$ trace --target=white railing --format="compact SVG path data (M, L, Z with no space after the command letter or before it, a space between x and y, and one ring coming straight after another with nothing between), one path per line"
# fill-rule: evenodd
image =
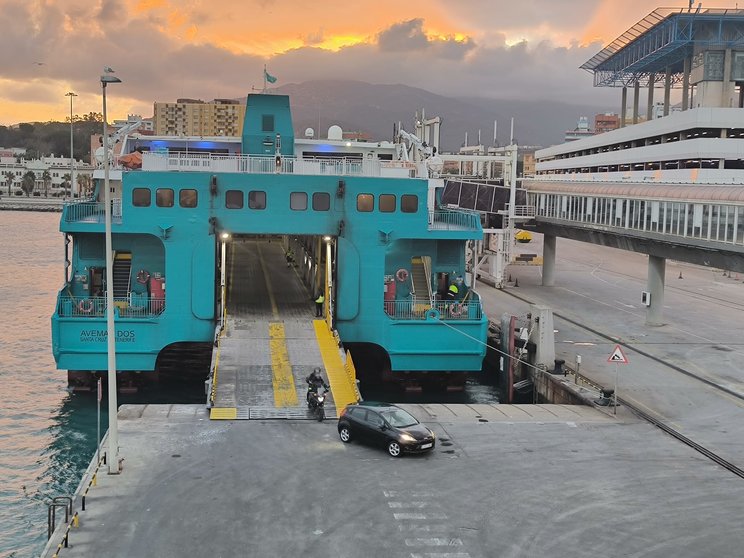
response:
M165 298L150 298L146 294L138 295L133 293L130 297L114 297L116 316L123 318L148 318L162 314L165 309ZM61 317L101 318L105 316L106 308L106 297L87 297L59 296L57 306L57 313Z
M412 177L417 175L417 167L412 163L353 157L335 158L327 158L317 157L309 158L244 155L224 155L204 153L168 153L144 152L142 170L153 171L229 172L244 173L267 174L279 173L286 174L355 176Z
M429 211L428 218L428 230L480 230L481 226L479 213L464 209L462 210L441 210Z
M386 314L395 320L407 321L412 320L440 320L447 321L454 320L458 321L467 320L481 320L483 316L480 300L451 302L447 301L436 301L432 304L418 302L411 300L384 301L384 309Z

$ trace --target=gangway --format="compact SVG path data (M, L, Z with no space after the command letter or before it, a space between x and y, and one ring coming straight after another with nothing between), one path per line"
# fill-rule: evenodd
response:
M358 399L355 378L350 376L345 360L351 358L341 354L334 340L332 350L328 349L328 338L334 339L325 320L316 319L311 295L304 286L294 265L288 266L281 240L248 237L230 239L227 251L227 308L225 328L218 339L212 366L212 382L209 397L211 419L310 419L305 399L306 389L305 378L316 368L320 367L331 386L331 395L325 408L327 418L332 418L348 404Z

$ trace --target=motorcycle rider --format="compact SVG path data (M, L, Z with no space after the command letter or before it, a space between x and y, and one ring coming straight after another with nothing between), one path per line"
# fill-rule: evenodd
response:
M329 390L329 386L322 377L320 368L315 368L311 374L306 378L306 382L308 386L307 398L309 402L312 393L317 394L320 387L322 386L326 391Z

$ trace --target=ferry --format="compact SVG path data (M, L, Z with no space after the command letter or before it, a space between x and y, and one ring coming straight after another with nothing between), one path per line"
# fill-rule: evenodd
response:
M342 345L381 375L440 377L455 383L464 381L464 373L481 371L488 329L480 298L467 274L466 247L484 238L480 213L443 203L442 162L434 148L422 140L429 129L413 135L398 127L395 142L345 141L339 127L332 127L327 139L316 139L311 129L302 137L295 137L288 95L249 94L242 137L164 137L140 135L130 130L118 139L122 147L111 163L110 180L112 227L113 285L105 284L104 172L96 169L92 196L65 204L60 225L65 247L65 274L51 322L54 357L58 368L67 371L72 386L87 387L95 375L107 369L106 290L113 289L117 372L150 374L157 370L160 362L186 351L210 349L223 322L229 287L240 283L242 277L232 275L223 288L230 255L229 243L247 240L281 243L307 288L309 309L320 292L325 294L322 314Z

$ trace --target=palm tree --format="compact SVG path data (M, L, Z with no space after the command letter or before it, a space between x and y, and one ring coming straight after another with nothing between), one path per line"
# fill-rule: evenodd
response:
M15 178L15 174L11 171L6 171L5 170L4 175L8 189L8 196L11 196L11 189L13 182Z
M87 197L90 195L91 179L91 175L81 173L76 176L77 183L78 185L79 197Z
M48 197L48 191L49 185L51 182L52 177L48 170L44 170L42 174L42 179L44 187L45 197Z
M33 191L35 186L36 177L34 172L29 170L23 175L21 187L22 191L29 197Z
M71 188L71 174L69 173L65 173L62 177L63 180L62 185L65 198L66 197L68 192Z

